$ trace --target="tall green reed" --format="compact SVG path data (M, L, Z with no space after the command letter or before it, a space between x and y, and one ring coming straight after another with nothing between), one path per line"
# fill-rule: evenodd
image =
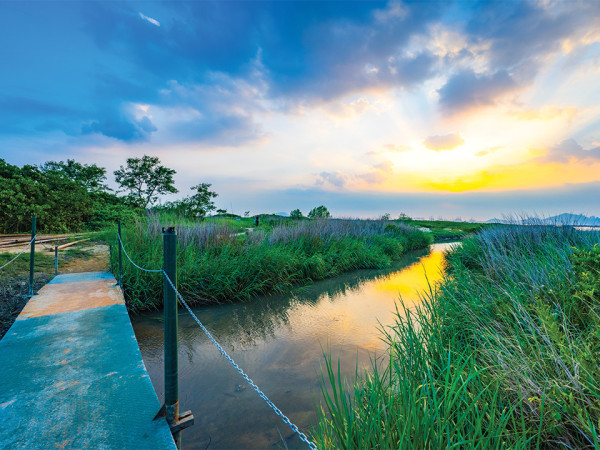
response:
M410 311L404 309L399 313L396 326L382 331L389 349L385 366L374 364L372 370L357 377L350 392L333 371L331 361L327 362L323 393L325 406L314 438L325 448L511 448L542 447L597 448L600 425L600 298L593 286L600 286L600 275L589 281L590 265L600 270L600 256L590 251L600 240L599 233L577 231L571 227L513 226L489 229L466 241L447 257L448 271L442 283L425 295L420 306Z
M242 233L226 224L210 222L180 224L176 226L178 237L178 275L179 289L192 304L201 304L248 300L258 295L283 291L294 285L322 279L355 269L385 268L407 251L428 246L432 239L423 232L407 226L394 226L382 221L344 220L281 221L270 230L258 230ZM126 250L137 264L147 268L160 268L162 264L162 224L159 217L151 217L124 230L123 240ZM124 268L124 290L128 307L134 311L162 307L162 280L160 275L141 272L125 261ZM117 252L113 250L113 268L116 267Z

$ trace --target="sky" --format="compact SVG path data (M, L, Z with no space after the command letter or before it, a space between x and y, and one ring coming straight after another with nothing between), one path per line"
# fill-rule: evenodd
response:
M324 204L336 217L377 217L383 214L482 220L510 215L550 215L569 212L600 216L600 1L352 1L75 1L0 1L0 158L17 165L72 159L105 167L115 188L113 174L129 157L158 156L164 166L176 169L175 182L180 192L164 201L191 194L190 186L206 182L218 193L217 206L237 214L302 211Z

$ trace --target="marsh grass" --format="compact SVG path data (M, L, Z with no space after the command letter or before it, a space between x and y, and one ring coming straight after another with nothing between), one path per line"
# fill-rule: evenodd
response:
M27 302L28 298L27 296L29 289L29 254L25 253L18 258L12 263L0 271L0 338L6 333ZM51 279L54 273L54 257L44 253L36 252L35 261L34 283L33 290L35 293ZM7 263L16 255L13 253L0 253L0 266Z
M314 437L322 448L597 448L600 418L600 237L598 233L577 231L570 227L528 226L487 228L449 254L447 272L441 284L424 295L422 303L412 310L400 309L396 326L382 331L389 348L386 364L374 364L370 371L357 376L348 390L328 359L323 379L323 411Z
M357 269L385 268L409 250L428 247L432 239L413 227L392 225L384 221L344 220L327 219L323 220L299 221L283 220L268 228L242 233L222 222L183 223L176 226L178 237L178 277L179 289L192 304L201 304L249 300L258 295L283 291L294 285L319 280ZM162 266L162 224L159 219L152 217L124 230L124 244L130 257L143 267L156 269ZM162 280L160 274L142 273L126 262L124 266L124 291L129 308L134 311L162 307ZM112 267L117 267L117 247L113 244Z

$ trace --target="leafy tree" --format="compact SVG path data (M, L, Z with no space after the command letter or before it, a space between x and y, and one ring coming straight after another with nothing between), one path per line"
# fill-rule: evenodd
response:
M217 193L209 190L212 184L206 183L202 183L190 188L197 192L188 198L189 206L189 214L196 217L204 217L211 211L215 210L216 208L212 199L218 197Z
M190 188L196 191L196 193L177 201L169 202L163 206L156 208L170 211L183 216L198 218L204 218L210 211L214 211L216 208L212 199L218 197L217 193L209 190L212 184L202 183Z
M308 217L311 218L326 218L330 217L330 213L326 207L322 205L319 206L314 208L308 213Z
M302 212L298 209L296 209L290 212L290 218L296 219L300 219L303 217Z
M38 231L45 232L77 231L87 229L99 229L114 221L136 215L138 211L126 206L122 199L111 193L96 190L100 186L90 180L102 181L102 176L84 177L68 174L61 169L69 163L47 163L39 167L31 165L21 167L10 165L0 158L0 231L5 232L20 232L29 230L31 216L36 214L38 221ZM87 167L73 161L70 167L83 168ZM100 174L104 169L98 168L100 171L94 169L93 173Z
M158 157L153 157L145 155L141 158L128 158L126 167L120 166L120 169L114 172L116 180L124 190L129 192L128 196L132 203L141 207L146 208L156 202L160 194L179 192L174 186L173 176L177 171L162 166Z
M384 213L381 217L380 219L385 221L390 220L390 213Z
M53 161L47 162L40 167L41 171L47 174L52 172L66 177L72 181L82 186L90 192L101 192L111 190L105 185L106 177L106 169L99 167L95 164L88 165L79 163L69 158L66 163L62 161L57 162Z

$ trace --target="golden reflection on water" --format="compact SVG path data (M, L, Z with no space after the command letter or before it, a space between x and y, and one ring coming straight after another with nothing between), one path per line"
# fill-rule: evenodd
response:
M369 368L373 357L384 355L387 348L379 328L396 324L396 306L401 298L407 307L416 305L425 291L439 280L442 274L443 251L450 247L446 244L435 244L429 253L422 251L409 254L391 271L362 271L315 283L284 295L268 296L249 303L231 304L194 308L198 317L236 361L286 414L304 430L317 418L323 352L331 355L334 362L340 361L342 377L351 380L357 368ZM205 448L210 441L211 448L273 448L282 446L282 435L287 448L306 448L243 382L239 375L219 353L189 316L181 312L180 316L179 353L180 397L183 407L194 412L197 424L184 432L184 443L191 448ZM162 348L162 323L159 312L133 318L133 324L143 357L158 396L162 396L163 385Z
M400 296L412 294L416 288L419 289L426 288L430 285L433 286L442 276L443 254L436 251L423 258L418 262L403 270L383 279L378 280L374 283L373 290L376 292L382 291L388 296L390 291L395 292Z
M435 245L430 253L398 271L362 282L357 288L331 294L323 293L314 304L298 303L287 311L290 327L285 334L296 339L317 339L323 347L352 346L372 352L381 353L387 348L382 341L380 328L395 325L397 316L396 309L402 310L400 300L409 308L419 303L423 295L441 279L443 272L443 251L449 246L445 245Z

